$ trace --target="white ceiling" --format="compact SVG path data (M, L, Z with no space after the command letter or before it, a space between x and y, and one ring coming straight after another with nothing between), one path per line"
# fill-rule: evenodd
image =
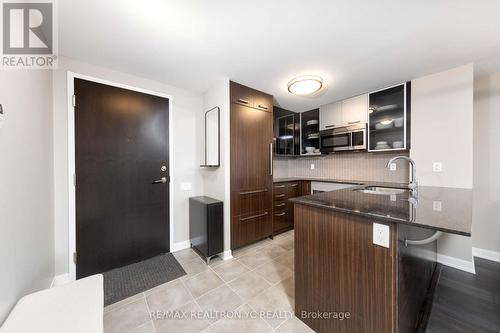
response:
M205 91L220 79L225 77L274 95L278 105L296 111L306 110L337 100L463 64L500 55L500 0L470 0L322 0L245 0L63 0L59 2L59 51L62 55L200 92ZM321 95L314 98L292 96L287 92L286 83L293 77L302 74L314 74L324 77L327 88Z

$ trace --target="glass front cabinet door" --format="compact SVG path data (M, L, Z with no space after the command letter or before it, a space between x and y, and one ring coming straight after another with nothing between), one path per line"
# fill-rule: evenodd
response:
M369 100L368 119L368 148L369 152L408 150L410 147L410 96L411 82L398 85L381 90L373 92L368 95Z

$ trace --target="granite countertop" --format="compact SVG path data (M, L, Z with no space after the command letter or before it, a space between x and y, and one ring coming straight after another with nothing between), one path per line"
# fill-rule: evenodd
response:
M357 191L368 186L380 186L402 188L401 184L380 183L372 182L362 182L362 184L355 187L289 199L290 202L364 216L378 220L406 224L439 231L467 236L471 236L472 214L472 190L453 188L418 186L418 197L414 203L409 191L391 195L374 194ZM348 181L343 182L356 184L358 182Z

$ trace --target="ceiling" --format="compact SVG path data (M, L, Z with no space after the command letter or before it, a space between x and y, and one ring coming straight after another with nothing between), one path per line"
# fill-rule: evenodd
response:
M500 1L468 0L368 0L362 1L348 0L266 0L173 0L65 0L59 2L59 54L202 93L224 77L274 95L276 105L295 111L303 111L334 101L470 62L475 62L485 58L500 57ZM295 96L288 94L286 84L291 78L304 74L321 75L327 88L314 98Z

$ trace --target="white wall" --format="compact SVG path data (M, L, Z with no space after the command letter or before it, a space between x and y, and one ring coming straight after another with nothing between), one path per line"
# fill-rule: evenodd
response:
M32 70L2 70L0 77L0 102L3 106L5 115L3 125L0 129L0 260L1 264L0 283L0 325L19 298L28 293L50 286L54 271L54 255L53 251L54 233L53 211L52 126L52 75L50 71Z
M68 143L67 126L67 101L66 72L70 71L136 87L167 94L172 96L172 119L174 127L173 134L174 141L170 143L174 158L171 162L171 180L173 184L173 218L171 222L174 226L174 247L184 244L189 238L189 222L188 197L201 195L203 191L202 179L199 170L199 157L202 153L202 134L199 130L201 112L203 103L202 94L189 91L124 73L84 63L60 56L58 70L54 71L53 83L54 89L54 172L56 176L54 182L55 234L55 259L56 275L63 274L69 272L68 261L68 185L67 166L68 160L67 147ZM180 190L180 185L184 182L192 183L192 189L187 191Z
M221 129L220 138L221 142L220 163L220 168L211 168L201 169L203 180L204 195L220 200L224 202L224 251L230 251L230 194L230 154L229 156L230 148L229 138L230 120L229 114L230 108L230 94L229 79L223 79L206 92L203 97L203 103L204 107L200 116L201 119L204 119L204 113L214 107L219 106L220 108ZM203 150L199 160L203 165L204 155ZM204 145L203 139L200 145ZM204 127L201 132L203 133Z
M500 72L482 76L475 80L474 105L474 186L473 209L473 234L472 239L474 247L500 253L500 178L498 174L500 167Z
M412 145L410 155L417 163L417 174L419 185L462 188L472 188L473 182L473 89L474 81L473 64L463 66L413 80L412 84L411 139ZM465 261L467 266L472 267L472 238L452 235L445 235L438 241L438 251L441 256L448 256ZM440 173L432 172L433 162L442 162L444 170Z

